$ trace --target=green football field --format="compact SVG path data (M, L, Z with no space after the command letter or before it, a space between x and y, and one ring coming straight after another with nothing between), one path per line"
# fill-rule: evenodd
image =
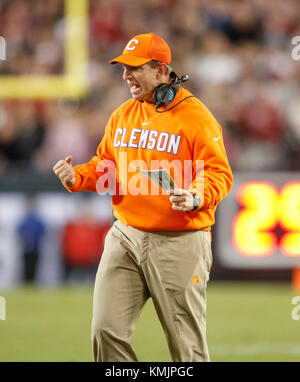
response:
M292 297L297 295L288 283L261 283L217 282L210 281L208 286L207 329L208 342L212 361L300 361L300 320L292 320L292 311L296 306L292 304ZM0 361L62 361L71 362L91 361L90 327L92 306L92 286L70 286L51 289L45 289L30 287L17 289L0 293L6 299L6 320L0 320ZM150 299L142 313L132 340L133 345L140 361L171 361L165 339Z

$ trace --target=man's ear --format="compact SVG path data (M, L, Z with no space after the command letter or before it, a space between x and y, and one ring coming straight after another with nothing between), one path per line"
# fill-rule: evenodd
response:
M160 64L157 69L157 79L159 79L166 74L167 70L167 64L163 63L160 63Z

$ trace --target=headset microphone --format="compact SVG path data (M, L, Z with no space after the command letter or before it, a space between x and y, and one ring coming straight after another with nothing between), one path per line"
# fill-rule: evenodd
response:
M189 80L189 76L187 75L183 75L179 81L180 82L185 82Z

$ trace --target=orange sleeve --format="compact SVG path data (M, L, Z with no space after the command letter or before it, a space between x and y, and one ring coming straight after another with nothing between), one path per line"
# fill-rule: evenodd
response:
M97 166L100 161L106 159L113 161L112 152L113 152L112 147L113 143L112 138L112 134L114 114L113 114L110 119L105 129L105 133L103 138L97 149L97 155L92 157L92 158L88 163L77 165L73 167L75 174L76 180L75 184L71 187L69 187L64 184L64 187L68 189L71 192L77 192L84 191L97 192L97 181L99 177L104 173L97 170Z
M222 133L222 129L210 112L206 109L205 117L194 137L193 154L193 181L188 190L194 192L201 198L201 203L198 209L209 209L217 206L228 194L233 184L233 176L228 161L223 142ZM204 160L199 162L196 160Z

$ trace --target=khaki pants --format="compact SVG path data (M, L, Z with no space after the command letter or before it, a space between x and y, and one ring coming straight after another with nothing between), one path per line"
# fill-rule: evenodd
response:
M138 361L130 341L142 309L147 299L151 297L166 337L173 362L188 362L209 361L209 356L206 339L206 287L212 262L210 232L204 231L174 231L146 233L116 221L108 233L105 241L105 245L96 278L94 292L92 328L92 340L94 361L103 362L111 362Z

